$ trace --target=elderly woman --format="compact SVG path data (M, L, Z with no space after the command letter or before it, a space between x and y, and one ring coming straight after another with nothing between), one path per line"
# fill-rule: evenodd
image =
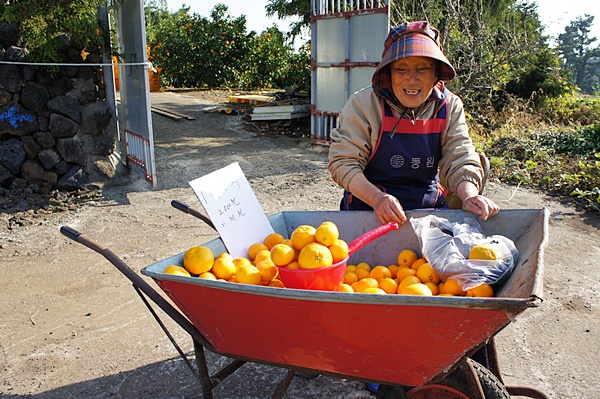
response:
M441 50L437 30L422 20L392 28L385 42L382 59L372 77L372 85L353 94L340 112L339 127L330 132L332 141L329 152L329 167L333 180L345 189L341 210L373 210L381 223L394 222L401 224L406 221L405 210L425 208L447 208L439 178L443 177L449 190L455 193L462 202L463 209L472 212L484 220L497 214L500 209L493 201L479 193L483 183L484 171L468 133L462 101L445 87L444 81L450 81L456 76L456 72Z

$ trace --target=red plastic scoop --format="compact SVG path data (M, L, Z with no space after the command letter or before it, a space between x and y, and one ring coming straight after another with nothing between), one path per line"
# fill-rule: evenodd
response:
M398 224L394 222L390 222L367 232L354 240L348 245L348 256L344 259L328 267L313 269L288 269L285 267L278 267L281 280L286 288L333 291L337 290L344 278L347 262L351 255L374 240L394 230L398 229Z

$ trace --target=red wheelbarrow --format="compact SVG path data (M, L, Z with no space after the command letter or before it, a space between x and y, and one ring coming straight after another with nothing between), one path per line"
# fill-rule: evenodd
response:
M504 386L497 358L493 337L527 308L539 306L542 300L543 253L547 243L548 213L546 209L501 210L493 219L479 222L485 233L503 235L514 241L519 251L518 262L510 278L497 289L494 298L432 297L361 294L268 287L230 283L161 273L169 264L182 265L184 252L143 268L142 274L151 277L176 306L172 305L110 250L69 227L61 226L61 233L101 254L129 279L188 365L201 381L203 399L213 399L212 389L248 361L285 368L289 371L273 392L272 398L282 398L296 373L324 375L381 384L377 398L502 399L517 395L543 399L547 395L533 388ZM305 212L283 212L270 216L269 220L275 231L288 237L298 225L318 225L327 219L337 224L341 237L351 239L377 227L379 223L372 212L309 211ZM420 249L410 223L402 226L357 251L349 259L349 263L393 264L401 248ZM146 295L193 338L197 372L168 332L147 300ZM231 363L213 375L209 375L204 349L232 359ZM407 217L421 217L432 213L452 221L459 221L471 215L462 211L407 211ZM171 205L213 224L201 213L176 200ZM205 244L215 253L227 252L223 242L219 237ZM387 342L393 342L395 351L389 351ZM366 335L370 338L358 340L354 337Z

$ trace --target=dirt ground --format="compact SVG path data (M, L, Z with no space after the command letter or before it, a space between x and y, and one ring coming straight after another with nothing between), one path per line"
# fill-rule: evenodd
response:
M200 221L169 206L173 198L202 209L187 182L234 162L239 162L267 215L287 210L336 210L342 190L328 178L326 146L313 145L307 137L280 135L276 131L244 129L241 115L202 114L201 107L222 101L224 97L205 93L152 93L152 104L196 117L195 121L175 121L153 113L158 184L154 189L134 173L123 172L102 190L102 195L67 211L25 216L27 223L13 223L24 214L0 214L0 332L1 358L0 397L8 399L26 398L166 398L181 399L200 397L200 386L131 286L130 282L101 256L59 234L59 226L69 225L116 252L134 271L217 237L215 233ZM538 192L491 182L485 192L504 208L548 208L550 212L549 242L544 259L544 300L540 307L525 311L496 337L505 384L537 387L555 399L600 399L600 319L599 315L600 295L600 217L579 212L572 204L545 196ZM248 363L215 390L215 398L268 398L286 370ZM374 398L360 382L322 377L308 380L295 377L285 398ZM193 353L190 337L165 316L165 321L185 353ZM211 368L221 366L228 360L212 354L208 356Z

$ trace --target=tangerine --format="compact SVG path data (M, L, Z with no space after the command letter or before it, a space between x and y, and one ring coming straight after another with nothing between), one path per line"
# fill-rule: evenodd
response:
M361 262L356 265L357 268L363 268L370 272L371 268L371 266L366 262Z
M274 246L284 241L286 239L281 234L274 232L269 234L268 234L263 241L263 243L267 248L269 251Z
M295 252L293 248L285 244L280 243L273 246L270 252L270 258L276 266L284 266L292 262L295 256Z
M332 245L335 241L339 239L339 232L338 228L334 222L326 221L321 224L315 231L315 240L320 243L328 247Z
M299 267L302 269L312 269L330 266L333 264L333 257L328 247L316 242L311 242L301 249L298 260Z
M415 283L417 284L412 284L407 286L402 289L399 293L403 295L413 295L428 296L432 296L432 293L428 286L422 283Z
M379 266L375 266L370 272L369 276L374 278L378 280L384 277L389 278L393 277L391 272L387 267L382 265L377 265Z
M349 253L349 249L348 245L345 241L341 239L337 239L329 247L333 257L333 263L337 263L347 258Z
M237 268L236 275L236 279L238 283L255 285L259 285L262 281L262 277L260 271L254 265L250 264L242 264Z
M431 282L435 284L440 282L439 278L432 266L428 263L423 263L417 270L416 275L421 281L423 283Z
M397 294L401 294L405 287L415 284L419 284L421 283L417 276L408 276L405 277L399 282Z
M296 261L294 261L290 263L285 268L292 269L296 270L300 268L298 262Z
M205 272L198 275L198 278L211 280L216 281L217 279L217 278L214 273L209 272Z
M467 292L463 291L461 286L456 280L452 278L448 278L444 283L443 288L444 294L450 294L456 296L464 296Z
M362 267L357 267L354 272L357 276L359 281L370 276L370 272L366 269Z
M315 234L316 230L313 226L307 225L300 225L293 231L291 237L292 246L295 250L299 251L303 249L307 244L315 242Z
M423 264L428 263L426 259L424 258L418 258L410 267L415 270L416 270Z
M190 273L198 275L208 271L212 268L214 260L214 255L211 249L205 246L197 246L191 248L185 252L184 256L183 261L184 266Z
M271 255L270 250L266 249L260 251L256 254L254 259L253 259L255 264L257 264L264 260L269 259L270 259Z
M388 294L396 294L398 289L398 284L395 279L391 278L383 277L382 278L378 280L379 286L382 290Z
M440 282L438 285L438 295L441 295L446 293L444 287L444 282Z
M416 276L416 271L410 268L409 268L402 267L397 270L396 278L398 281L402 281L406 276Z
M351 285L344 283L342 283L338 288L338 290L336 291L342 292L353 293L354 291L351 286Z
M343 282L349 285L353 284L354 282L358 281L358 277L356 273L354 272L346 272L344 276L344 280Z
M233 260L233 256L227 252L221 252L215 259L221 258L225 258L228 259Z
M481 245L476 245L471 248L467 259L480 260L498 260L498 255L493 245L487 244L479 244Z
M376 279L368 277L367 277L352 284L351 286L354 290L356 292L363 292L365 289L370 288L379 288L379 284Z
M235 258L231 261L235 264L236 270L242 265L252 265L252 263L248 258L238 257L239 258Z
M218 278L228 280L234 275L236 271L236 267L232 260L225 258L217 258L214 262L212 269L213 274Z
M271 260L265 260L256 265L256 267L260 274L262 281L268 283L274 279L278 276L279 272L275 263Z
M427 282L424 284L428 286L431 291L434 296L438 295L439 293L439 289L438 285L432 282Z
M406 266L410 267L418 258L418 256L416 252L412 250L408 249L404 249L399 253L398 257L397 262L399 266Z
M279 288L285 288L285 287L282 281L278 279L274 278L276 279L271 280L268 284L268 286Z
M471 297L493 297L494 295L493 288L488 284L484 283L478 286L467 290L466 292L466 296Z
M251 260L254 260L258 252L262 250L268 250L267 246L263 243L254 243L249 246L248 251L248 255Z
M183 267L175 265L169 265L164 269L163 273L167 274L178 275L182 276L191 277L190 272L189 274L188 270Z

